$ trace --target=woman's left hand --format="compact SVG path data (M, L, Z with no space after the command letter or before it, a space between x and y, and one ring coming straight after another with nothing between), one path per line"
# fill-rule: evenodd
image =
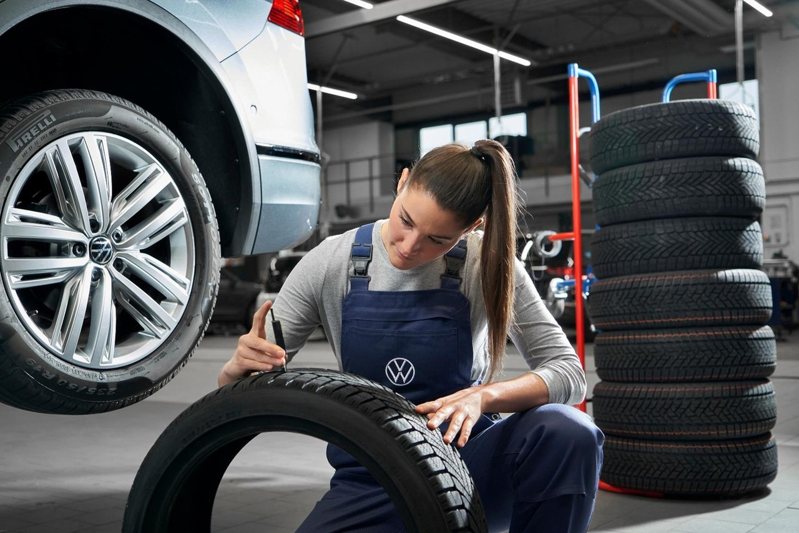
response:
M428 428L433 429L437 428L446 421L450 422L443 438L446 444L451 444L457 436L457 446L463 448L467 443L473 427L480 418L483 412L483 404L482 385L464 389L450 395L428 402L417 405L415 411L420 414L425 414L428 418Z

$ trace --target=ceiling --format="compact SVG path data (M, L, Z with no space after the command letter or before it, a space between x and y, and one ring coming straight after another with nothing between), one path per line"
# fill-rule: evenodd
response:
M531 68L501 60L501 99L503 111L566 100L566 65L575 62L597 75L603 96L659 88L677 74L717 68L720 82L736 81L734 17L735 0L389 0L373 0L374 10L364 10L341 0L301 0L305 21L309 81L358 93L356 101L329 96L323 97L324 124L331 127L378 119L408 125L447 120L454 116L495 112L493 56L447 40L394 20L398 12L533 61ZM760 0L776 14L768 19L745 5L743 21L747 78L754 76L754 52L752 44L758 32L779 29L799 30L799 0Z

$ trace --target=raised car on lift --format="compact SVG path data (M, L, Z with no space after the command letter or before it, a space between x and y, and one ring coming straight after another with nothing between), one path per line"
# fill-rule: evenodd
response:
M143 1L7 0L0 2L0 71L4 72L0 92L0 256L0 401L25 409L55 413L94 413L123 407L154 393L175 375L195 349L211 317L219 283L220 258L277 251L304 241L316 227L320 194L320 167L307 84L302 16L297 0L243 0L235 2L164 0Z

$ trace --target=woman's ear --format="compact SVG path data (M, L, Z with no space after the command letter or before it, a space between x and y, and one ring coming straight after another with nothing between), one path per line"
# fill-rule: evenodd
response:
M404 186L407 181L409 174L409 170L408 168L404 168L399 179L397 186L397 193L398 193L402 190Z
M480 226L483 225L484 221L485 221L483 217L480 217L472 224L463 231L464 235L469 233L473 231Z

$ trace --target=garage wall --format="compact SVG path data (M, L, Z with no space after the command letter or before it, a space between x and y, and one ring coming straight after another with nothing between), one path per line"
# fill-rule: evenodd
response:
M390 195L395 162L394 149L394 126L388 122L373 121L351 126L324 130L323 141L323 151L327 162L325 175L323 179L323 207L321 215L322 221L328 221L352 218L351 214L341 218L335 212L335 205L347 205L348 194L350 204L358 207L358 216L367 219L370 215L370 181L372 195ZM349 188L346 182L349 175Z
M762 221L764 233L766 258L780 250L795 262L799 262L799 99L796 92L799 87L799 29L789 24L780 31L760 35L757 41L757 61L760 92L761 146L760 159L765 172L767 187L767 206Z

